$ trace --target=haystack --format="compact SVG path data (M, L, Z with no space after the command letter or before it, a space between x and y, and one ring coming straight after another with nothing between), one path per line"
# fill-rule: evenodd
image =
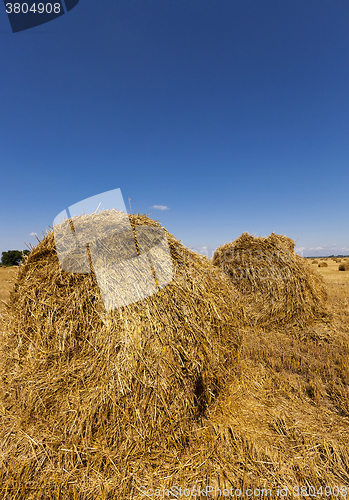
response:
M294 242L285 236L278 235L273 233L267 238L255 237L247 233L243 234L233 242L224 245L217 249L213 257L213 264L221 268L228 275L238 291L246 298L250 320L254 323L267 328L284 324L302 327L322 317L326 314L325 302L327 297L322 278L315 272L307 262L294 252Z
M95 273L73 273L62 270L57 256L54 233L50 231L32 252L20 271L6 318L7 326L1 349L1 374L3 389L0 401L8 424L1 431L7 442L7 460L16 460L5 475L18 481L26 475L37 484L45 477L45 487L63 476L77 485L84 479L81 489L103 479L113 478L118 485L135 470L166 463L174 468L176 452L185 447L189 436L227 381L240 347L245 320L239 292L232 287L229 279L206 258L185 247L164 229L170 251L174 279L148 297L108 311L102 299ZM107 261L114 256L119 234L116 239L99 240L100 248L99 259ZM139 214L129 216L133 232L140 227L161 228L159 223ZM100 235L105 231L102 213L73 219L74 225L99 221ZM66 258L65 267L79 263L80 249Z
M317 264L318 263L315 259L314 261L313 259L312 264Z
M318 267L328 267L328 266L327 262L320 262L318 265Z
M340 264L338 268L340 272L341 271L345 271L349 270L349 263L344 262Z

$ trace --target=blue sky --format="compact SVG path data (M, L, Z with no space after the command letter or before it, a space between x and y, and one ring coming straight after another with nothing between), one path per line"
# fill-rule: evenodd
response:
M245 231L262 236L275 232L297 239L297 246L304 255L349 254L348 192L349 164L349 3L345 0L107 0L103 2L80 0L79 4L67 14L51 22L29 30L13 34L4 8L0 8L0 207L0 251L25 248L24 242L36 244L32 233L42 235L61 211L72 204L102 192L120 187L127 207L130 197L133 212L149 213L186 245L197 250L207 247L210 256L213 249L236 238Z

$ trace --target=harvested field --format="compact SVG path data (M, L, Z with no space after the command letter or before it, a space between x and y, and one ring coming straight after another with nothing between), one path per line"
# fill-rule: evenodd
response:
M4 267L6 266L0 268L0 312L4 306L3 301L8 300L10 291L12 288L17 276L18 267Z
M195 488L269 488L268 498L279 498L276 489L288 487L288 498L296 498L292 493L294 486L309 484L317 489L347 485L349 481L349 456L347 444L349 437L348 381L349 377L349 273L340 273L335 262L315 271L324 279L328 297L328 306L333 316L331 321L317 321L291 335L287 323L268 330L258 327L242 328L240 295L232 284L219 278L220 301L214 298L216 290L205 304L212 322L209 330L219 354L212 356L205 332L195 330L202 345L198 346L192 332L198 319L194 308L211 288L211 281L199 271L200 267L211 269L208 260L184 248L187 262L181 261L180 244L170 234L171 252L180 268L194 268L187 284L187 276L168 291L166 316L161 306L166 288L157 296L147 297L144 310L137 302L128 307L137 312L145 332L144 344L138 343L145 363L156 346L159 350L159 361L153 355L151 367L137 371L137 359L132 365L134 377L127 375L135 348L126 356L122 344L117 355L106 329L98 330L106 316L119 339L126 331L125 318L133 325L136 340L137 322L126 309L105 314L100 307L93 276L70 276L57 270L57 259L49 238L38 246L33 258L21 272L10 310L5 313L7 326L3 331L2 350L5 354L1 377L8 390L1 393L1 435L0 498L34 500L114 500L145 499L144 489L162 490L170 487ZM196 365L197 356L205 356L213 366L218 356L225 355L226 335L223 318L219 320L210 305L214 305L219 315L228 313L225 304L232 309L233 339L241 331L241 337L232 348L231 362L216 372L215 390L202 409L193 395L192 377L206 369ZM157 340L152 330L153 321L158 329L164 317L170 318L180 331L176 334L166 323ZM176 389L188 403L188 408L178 399L174 401L175 390L168 392L169 374ZM16 339L28 329L24 319L33 313L38 320L29 320L28 337L22 336L23 347ZM121 380L130 383L135 396L124 385L125 396L121 393L118 372ZM78 333L72 328L64 338L65 327L81 324ZM161 339L165 343L167 367L163 363ZM182 432L172 420L178 420L185 416ZM70 307L63 309L64 296L72 297ZM235 304L226 295L227 282ZM12 330L8 320L14 317L16 326ZM172 404L171 420L165 410ZM212 375L206 374L206 381L212 384ZM59 285L58 298L52 291ZM158 389L164 399L154 396ZM22 314L18 309L28 302ZM155 366L160 368L158 381ZM175 356L175 347L179 348L179 355Z

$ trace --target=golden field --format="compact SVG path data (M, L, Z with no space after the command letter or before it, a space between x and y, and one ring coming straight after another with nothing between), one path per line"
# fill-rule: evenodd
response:
M3 301L8 300L10 291L16 278L17 272L17 267L0 267L0 312L4 306Z
M235 362L234 379L225 392L220 395L192 434L183 453L178 457L174 452L172 465L153 462L152 467L139 473L143 483L137 479L137 474L125 461L125 471L116 470L117 483L103 476L103 467L93 471L94 477L100 476L100 483L88 484L89 472L82 476L79 470L82 454L70 449L72 468L64 480L51 481L47 489L44 474L40 484L30 485L29 469L16 470L10 478L3 457L0 472L0 498L39 499L100 499L157 498L154 493L175 484L185 487L213 485L218 488L240 488L243 492L249 487L260 493L249 496L263 498L279 498L278 489L287 487L287 498L296 498L297 488L303 486L315 498L344 498L345 487L349 485L349 271L338 271L339 263L325 259L329 267L311 266L323 277L328 293L328 306L332 317L299 331L285 326L268 331L257 327L246 331L238 358ZM6 301L16 278L17 268L0 268L0 300ZM37 443L30 443L37 458L37 470L47 459L41 457ZM79 487L78 480L87 482L85 492ZM146 487L152 488L152 495L147 496L142 493ZM212 493L204 498L220 498ZM334 487L343 488L338 496ZM11 497L11 491L16 491L16 497ZM0 313L6 307L1 303ZM20 488L15 481L22 481ZM194 494L184 498L196 498Z

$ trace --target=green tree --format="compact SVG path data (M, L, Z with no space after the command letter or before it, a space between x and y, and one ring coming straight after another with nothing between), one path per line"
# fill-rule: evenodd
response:
M8 266L12 266L19 265L23 258L23 255L29 255L30 251L28 250L21 251L17 250L10 250L6 252L2 252L2 257L1 261L3 265Z

